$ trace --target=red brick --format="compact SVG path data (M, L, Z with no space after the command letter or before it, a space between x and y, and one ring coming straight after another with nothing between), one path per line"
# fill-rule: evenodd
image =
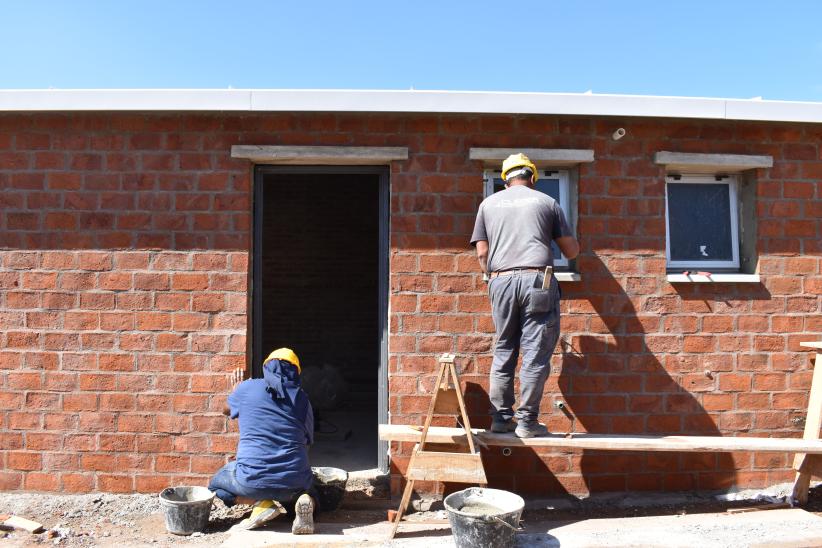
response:
M151 312L138 312L136 315L136 326L138 330L151 331L168 331L171 327L171 315L167 313Z
M217 293L208 293L196 294L193 295L192 306L192 310L199 312L219 312L226 309L226 305L224 295Z
M94 480L93 476L89 474L73 473L66 473L61 474L62 488L65 492L72 493L87 493L94 489Z
M103 474L97 474L97 489L104 492L119 493L131 493L134 489L134 480L133 476L127 475Z
M807 392L786 392L784 393L773 394L773 409L804 410L807 408Z
M158 455L155 459L155 470L158 472L188 472L191 466L191 457L186 455Z
M105 393L100 395L99 400L99 405L101 410L120 411L127 411L134 410L135 406L135 396L131 394L115 393Z
M123 272L105 272L99 274L98 283L100 289L107 290L128 290L133 289L132 274Z
M726 392L747 391L751 390L751 382L752 384L751 375L746 374L723 373L719 375L719 389Z
M112 266L112 256L110 253L88 252L82 252L78 254L79 264L79 268L83 270L98 271L110 270Z
M90 330L97 329L99 316L98 313L88 312L76 312L70 311L65 313L64 318L64 328L74 330Z
M79 416L79 425L82 430L96 432L111 432L116 429L115 418L114 414L105 412L93 413L81 412Z
M178 395L173 398L173 407L176 411L183 412L198 412L203 411L207 408L208 400L207 396L191 395Z
M95 288L95 274L90 272L66 272L61 274L59 284L61 289L70 290L87 290Z
M114 371L130 371L134 370L134 357L130 354L101 354L99 357L99 366L101 370Z
M490 312L490 304L487 296L483 295L471 296L473 295L459 295L458 299L457 308L457 312L481 312L485 313Z
M98 363L96 354L66 353L61 354L61 361L62 369L67 370L87 370L96 369Z
M87 454L81 456L81 466L83 470L94 471L112 472L116 470L115 459L115 455L97 454Z
M15 452L13 451L6 454L6 460L8 468L15 470L21 470L28 471L41 469L42 462L41 455L35 452Z
M221 414L220 415L198 416L192 416L192 427L195 432L213 432L222 433L226 431L226 417Z
M117 378L115 374L111 373L83 373L79 375L79 386L81 390L94 391L108 391L115 390ZM96 395L92 394L72 394L64 396L64 403L70 400L74 401L75 398L83 398L77 401L82 402L88 401L96 402Z
M162 333L157 335L156 340L156 351L184 351L187 347L187 337L184 335L168 333Z
M193 258L193 266L194 270L205 270L216 271L225 270L227 263L227 259L225 254L211 253L196 253Z
M92 434L68 434L64 441L64 449L68 450L84 452L87 451L94 451L96 448L96 436Z
M190 418L187 416L179 414L173 415L158 415L156 421L156 432L180 434L190 430Z
M65 392L74 391L77 387L77 374L73 373L53 372L47 372L45 376L45 381L44 385L47 390Z
M157 371L168 371L171 367L171 356L164 354L149 354L143 353L138 356L138 370L143 372L148 371L154 372Z
M416 312L417 308L418 297L415 295L397 295L395 294L390 296L390 305L392 313L403 312Z
M54 491L58 489L60 484L59 479L59 475L51 472L30 472L25 475L24 485L24 489L34 491Z
M83 292L80 296L80 304L81 308L93 310L111 310L115 308L115 295L110 293Z

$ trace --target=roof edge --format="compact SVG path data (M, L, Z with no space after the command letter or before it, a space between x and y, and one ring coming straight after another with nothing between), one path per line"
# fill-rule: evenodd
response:
M31 90L0 90L0 112L154 111L251 112L323 112L528 114L670 118L685 118L822 123L822 102L779 101L751 99L598 94L514 92L399 90L252 89L35 89Z

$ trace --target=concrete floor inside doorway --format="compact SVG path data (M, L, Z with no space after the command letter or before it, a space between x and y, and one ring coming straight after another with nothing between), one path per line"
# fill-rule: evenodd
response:
M321 430L315 433L315 444L309 448L309 461L313 467L336 467L350 472L363 472L377 468L378 439L376 425L371 428L370 423L376 423L374 410L368 409L348 408L327 413L328 419L320 423Z

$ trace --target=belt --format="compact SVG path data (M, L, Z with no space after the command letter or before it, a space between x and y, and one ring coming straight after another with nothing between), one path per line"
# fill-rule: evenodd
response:
M504 276L524 272L536 272L540 273L545 271L546 267L517 267L519 268L508 269L494 272L490 273L489 278L495 278L499 276Z

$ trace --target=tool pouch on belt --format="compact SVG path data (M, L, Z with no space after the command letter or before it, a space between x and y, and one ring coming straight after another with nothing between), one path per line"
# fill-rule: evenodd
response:
M543 273L535 276L534 283L530 289L529 300L527 311L530 314L545 314L550 313L549 323L555 322L558 316L559 292L559 287L556 279L553 275L553 269L549 268Z

